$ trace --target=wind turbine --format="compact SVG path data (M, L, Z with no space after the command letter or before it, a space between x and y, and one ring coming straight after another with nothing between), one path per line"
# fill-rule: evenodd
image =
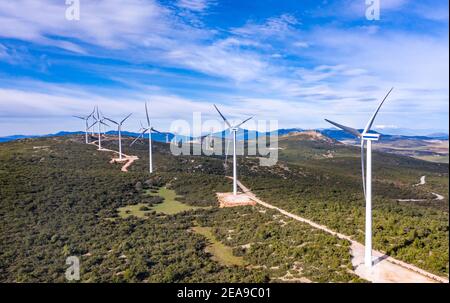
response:
M91 114L90 114L87 116L72 116L74 117L85 121L85 141L87 145L89 143L88 136L89 123L89 119L94 115L95 109L94 110Z
M394 88L391 88L381 102L364 129L362 133L356 129L342 125L332 121L325 119L328 122L350 134L354 135L360 139L361 153L361 162L362 172L363 188L366 202L365 221L365 267L372 268L372 141L378 141L380 136L379 134L369 133L375 119L381 107ZM366 158L367 165L366 169L367 171L365 176L364 153L364 148L367 143L367 153Z
M104 123L105 118L104 117L100 118L100 113L98 109L98 107L96 107L96 115L93 115L93 117L95 120L95 121L89 128L89 129L96 125L98 125L98 134L99 150L101 150L102 149L101 144L101 125L109 126L108 124Z
M161 133L152 127L150 121L148 112L147 101L145 104L147 127L142 126L142 122L141 125L141 130L138 132L141 132L139 136L132 142L130 146L131 146L142 137L143 139L145 134L147 132L148 132L149 142L149 173L153 173L152 153L152 132Z
M237 130L238 132L240 126L247 122L249 120L253 118L253 117L248 118L236 125L232 126L229 122L219 110L215 104L214 105L214 106L217 111L227 125L231 132L233 136L233 195L237 195L237 169L236 148L236 138Z
M123 123L132 115L131 113L127 116L119 123L109 118L105 117L104 119L109 121L117 125L118 127L119 145L119 159L122 160L122 152L121 135L121 131Z

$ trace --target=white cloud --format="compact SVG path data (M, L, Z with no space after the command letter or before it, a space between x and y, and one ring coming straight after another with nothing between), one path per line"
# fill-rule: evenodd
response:
M299 42L294 42L293 45L295 47L304 48L308 48L310 46L309 43L301 41L297 41Z
M291 34L294 30L293 26L299 24L299 21L293 15L289 14L282 14L281 16L273 17L269 18L263 23L248 22L242 27L231 29L232 33L243 36L249 37L253 37L257 39L272 38L282 38L287 36Z
M186 9L191 10L197 12L201 12L205 10L211 5L211 1L209 0L178 0L177 2L177 6Z
M0 59L2 58L4 59L9 57L9 54L8 54L6 46L5 46L1 44L0 45Z
M74 39L87 43L112 48L125 48L129 42L136 42L142 35L144 30L150 30L150 25L153 25L153 31L164 31L159 22L164 16L165 10L153 1L140 1L136 0L124 1L120 0L98 1L85 1L81 3L80 21L70 21L65 19L65 6L63 1L47 0L38 2L29 0L20 0L12 2L1 1L0 6L0 36L14 38L46 44L50 41L56 41L62 39Z
M305 30L293 15L287 14L266 19L262 22L249 21L242 26L218 33L213 29L193 27L173 11L151 0L142 1L134 0L82 1L81 21L72 23L64 19L64 6L62 1L44 0L39 3L29 0L19 0L14 2L0 1L0 37L19 39L46 46L58 47L72 52L133 62L152 63L159 67L175 67L214 76L206 79L202 77L197 82L212 82L223 91L203 92L203 96L210 96L219 103L230 104L224 108L234 115L256 111L261 118L272 117L282 120L281 126L294 126L313 127L321 125L324 116L350 122L357 126L362 125L385 91L392 86L396 87L392 100L387 105L379 123L388 125L394 121L400 125L432 124L448 122L448 32L418 33L392 30L381 25L346 29L324 24ZM108 76L135 88L136 92L125 91L103 92L81 87L71 88L45 84L21 87L17 84L0 90L0 99L6 116L34 115L70 115L97 103L115 115L132 110L140 113L143 99L151 98L155 103L155 113L159 118L185 116L195 110L210 111L210 99L203 98L191 99L170 94L159 88L126 76L130 73L123 70ZM10 57L12 50L0 44L0 60ZM394 10L410 5L402 1L385 2ZM202 10L208 8L200 5L206 2L183 1ZM181 76L168 73L162 76L170 80ZM107 75L111 70L102 71L100 67L96 72ZM191 78L189 83L195 88L196 81ZM83 92L75 95L74 90Z

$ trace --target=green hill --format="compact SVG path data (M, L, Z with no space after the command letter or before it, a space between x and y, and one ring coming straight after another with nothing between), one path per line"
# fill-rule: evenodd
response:
M140 157L126 173L120 171L120 164L109 164L112 154L82 143L82 137L67 136L21 140L0 144L0 216L2 220L0 231L0 282L65 282L66 256L80 256L82 282L249 282L280 281L287 277L293 281L342 282L362 281L349 270L351 265L347 241L337 239L302 223L292 221L260 207L217 208L215 192L229 192L231 184L224 176L223 157L189 156L172 156L166 143L154 143L154 161L156 172L152 177L147 173L148 145L142 144L129 148L126 141L124 153ZM256 158L239 158L240 179L264 200L317 221L362 241L364 203L361 191L358 149L326 141L308 140L288 136L280 139L280 161L275 167L260 167ZM374 247L440 275L448 275L448 165L427 162L405 157L376 153L374 165ZM158 193L163 186L175 191L177 201L188 206L184 211L171 214L153 211L153 207L165 201ZM241 266L222 264L209 250L213 236L226 249L244 260ZM120 216L119 208L141 204L149 209L137 209L143 216ZM211 237L194 232L194 226L208 227ZM424 202L395 202L398 198L423 198ZM414 187L421 175L427 175L427 185ZM104 141L106 148L116 149L117 141ZM437 201L430 192L440 193L446 199Z

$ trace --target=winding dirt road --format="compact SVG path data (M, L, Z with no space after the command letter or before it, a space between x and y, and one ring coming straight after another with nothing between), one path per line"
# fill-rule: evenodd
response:
M139 159L137 156L130 156L123 153L122 154L122 160L119 158L113 158L110 162L111 164L116 163L123 163L124 161L124 165L121 167L121 171L124 172L128 172L128 169L134 162L135 161ZM112 150L103 148L97 150L102 151L111 152L117 154L120 152ZM98 147L97 141L93 141L88 144L94 145Z
M398 202L422 202L427 201L426 199L397 199ZM413 187L421 186L426 184L426 177L425 175L421 177L419 183L413 185ZM433 200L438 200L438 201L446 199L445 198L445 197L437 193L431 192L431 194L435 196L435 199Z
M348 236L334 231L323 225L318 224L312 221L286 211L263 201L258 198L246 187L240 181L236 181L243 193L247 194L250 198L259 204L267 208L276 210L288 217L298 221L303 222L337 237L343 239L347 240L351 243L350 248L350 252L352 256L352 262L355 274L366 280L377 283L434 283L438 282L445 283L449 283L448 279L430 273L415 266L393 258L375 250L371 251L375 258L373 267L369 271L364 265L364 246L352 239Z
M414 186L418 186L426 184L426 177L425 175L420 178L420 182L417 184L412 185Z

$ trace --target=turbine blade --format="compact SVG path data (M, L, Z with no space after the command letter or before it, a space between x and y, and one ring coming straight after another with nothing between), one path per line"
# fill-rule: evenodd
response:
M109 121L117 125L120 125L115 121L106 117L104 117L104 119Z
M392 87L383 99L367 124L363 132L363 134L365 134L369 131L372 126L373 123L381 107L394 88Z
M145 102L146 117L149 128L150 126L150 121L148 111L147 102Z
M251 117L247 119L242 122L235 127L238 128L242 125L254 117Z
M87 119L88 119L94 115L95 111L95 106L93 110L87 117Z
M143 138L144 133L143 131L130 145L131 146L135 144L136 141L137 143L138 139L139 141L142 136Z
M86 120L86 118L84 117L73 115L73 117L84 120Z
M90 129L98 123L98 121L95 121L92 125L88 127L88 131Z
M365 175L365 154L364 150L365 146L365 140L361 140L361 162L362 180L364 195L365 198L366 196L366 192Z
M151 130L151 131L161 134L163 133L157 130L152 127Z
M215 104L213 104L215 108L219 114L228 126L229 128L233 128L232 127L231 125L221 112L219 110Z
M357 130L353 128L345 126L327 119L324 120L331 124L345 131L346 132L358 137L361 137L361 133Z
M140 122L141 130L140 130L141 132L144 128L145 130L145 128L142 123L143 122L139 121Z
M111 125L109 125L102 121L99 122L104 125L109 127Z
M133 114L131 113L127 116L125 116L127 117L123 119L120 123L121 124L122 124Z

